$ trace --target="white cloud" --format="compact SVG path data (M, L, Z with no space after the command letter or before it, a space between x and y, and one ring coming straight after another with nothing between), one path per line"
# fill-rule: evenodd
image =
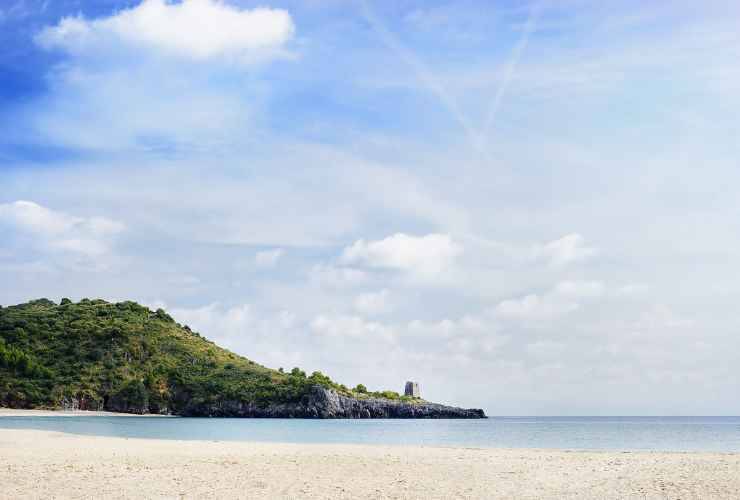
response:
M31 201L18 200L14 202L0 205L0 221L14 228L18 231L33 236L41 250L69 252L90 257L97 257L110 252L112 237L124 230L125 226L119 222L96 216L87 218L74 216L62 212L54 211Z
M638 283L631 283L629 284L623 285L617 288L616 293L619 296L625 296L627 297L644 295L649 289L648 284Z
M185 0L181 3L169 3L162 0L144 0L139 6L124 10L106 18L88 20L81 17L64 17L57 26L47 27L37 37L37 42L44 48L59 48L74 54L84 54L123 46L144 52L153 51L200 60L222 57L231 57L241 60L249 60L251 51L278 47L286 42L293 35L294 27L290 15L284 10L264 8L242 9L230 6L218 0Z
M280 259L285 253L282 248L276 248L276 249L260 251L255 254L254 260L257 267L262 269L271 268L275 266Z
M255 317L251 305L245 304L224 309L218 302L194 309L174 308L169 312L179 321L201 331L206 337L215 336L220 338L238 336L254 325Z
M527 353L531 356L540 359L552 359L561 357L565 350L565 343L543 340L527 344L525 348Z
M661 304L653 306L642 314L641 318L636 322L634 326L636 330L645 330L674 329L687 328L694 325L694 321L678 314L668 306Z
M451 319L445 319L438 321L431 321L413 320L408 323L406 327L407 331L416 336L422 336L444 338L449 338L467 335L476 335L489 333L493 334L496 328L488 322L476 317L470 316L465 316L457 320Z
M425 357L435 357L440 361L448 356L454 356L455 360L465 363L477 359L484 359L492 356L504 345L508 343L509 337L498 332L498 325L488 317L467 315L457 319L444 319L436 321L411 320L401 331L401 335L406 341L406 347L412 356L419 345L434 345L435 348L425 347Z
M561 295L569 297L588 298L598 297L604 294L605 288L604 284L598 281L564 281L557 284L555 288L555 292Z
M586 245L584 237L578 233L574 233L534 248L532 254L535 259L542 259L548 261L551 266L558 267L585 260L594 256L598 253L597 249Z
M555 318L575 311L580 309L583 301L596 299L604 295L606 288L604 284L598 281L561 281L545 294L529 294L520 298L503 300L494 309L495 316L504 319L529 320L542 320Z
M368 315L375 315L389 312L392 308L389 298L390 293L386 288L377 292L373 292L361 294L356 297L353 302L354 309L363 314Z
M63 233L81 222L83 220L63 213L55 212L33 202L20 200L14 202L0 205L0 218L6 222L10 222L18 227L34 233L48 236Z
M157 153L223 151L250 138L255 115L265 99L268 87L260 85L256 77L267 68L263 63L287 54L285 44L293 34L293 23L287 11L265 8L241 9L216 0L186 0L180 3L169 3L162 0L146 0L137 6L97 19L66 17L56 25L47 27L37 35L36 41L42 48L63 50L66 57L48 73L49 90L42 98L24 105L25 122L18 128L30 128L35 134L26 134L46 143L89 150L153 152Z
M495 307L494 312L496 316L505 319L538 320L550 319L579 309L580 304L570 301L564 301L554 300L549 296L540 296L536 294L530 294L518 299L511 299L502 301Z
M334 316L324 315L319 315L310 323L310 327L313 332L317 334L329 337L345 337L356 338L366 340L378 340L391 343L394 341L395 333L393 328L377 322L368 321L361 317L350 315L338 315Z
M392 348L392 354L402 366L426 362L451 361L466 362L492 355L509 340L507 336L498 334L492 320L471 316L465 316L458 319L445 319L437 321L413 320L409 322L385 322L371 321L356 315L319 315L310 322L312 332L322 337L331 349L341 348L343 340L351 340L355 345L360 343L379 355L383 355L383 349ZM360 350L356 353L358 361L364 357L364 351ZM390 351L385 351L386 355L391 356Z
M233 344L243 341L248 345L249 339L257 341L259 337L267 338L272 335L278 338L279 334L296 326L296 317L288 311L280 311L271 315L267 315L257 309L251 304L242 304L226 307L218 303L213 303L202 307L194 308L170 308L170 312L175 319L199 331L208 338L218 338Z
M167 311L178 321L189 326L202 335L218 344L241 354L264 365L272 367L302 365L301 359L306 346L302 341L308 337L301 331L302 325L298 325L295 315L286 310L266 311L252 304L238 304L228 307L216 302L198 308L172 308Z
M370 278L367 272L359 269L346 268L323 264L316 264L309 270L309 281L320 288L328 288L339 289L356 287L368 282Z
M420 237L398 233L382 240L366 242L365 240L359 240L344 250L341 259L343 263L365 265L369 267L377 268L396 269L424 275L432 275L448 269L463 250L461 246L452 240L451 236L444 234L430 234Z

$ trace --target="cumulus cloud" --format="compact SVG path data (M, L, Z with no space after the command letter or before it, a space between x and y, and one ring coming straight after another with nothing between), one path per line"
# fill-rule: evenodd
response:
M192 309L180 308L173 308L170 312L177 320L198 330L203 330L204 335L214 335L222 338L232 336L238 336L254 325L256 319L251 305L246 304L225 308L216 302L202 307Z
M310 322L311 332L329 341L326 345L334 349L342 346L342 340L350 340L354 343L361 343L377 354L383 355L384 349L391 349L399 365L393 369L398 372L399 367L415 365L422 363L447 362L453 359L458 362L465 362L490 356L508 342L508 337L498 333L496 327L490 318L467 316L456 319L444 319L436 321L413 320L408 322L380 321L372 321L357 315L319 315ZM359 363L365 352L359 351L356 358ZM386 350L385 355L391 354Z
M167 309L176 320L191 327L207 338L225 347L271 367L301 365L302 354L301 339L305 337L300 330L304 325L298 325L295 315L286 310L266 311L252 304L237 304L228 306L215 302L204 306L193 308L176 307Z
M367 340L375 340L392 343L394 340L395 333L393 328L377 322L369 321L359 316L351 315L319 315L310 323L310 327L313 332L320 335L331 337L340 337L361 338Z
M33 202L20 200L14 202L0 205L0 219L13 224L19 228L38 234L45 235L53 235L62 233L70 229L81 222L81 219L67 215L63 213L55 212Z
M568 313L579 309L580 305L577 302L553 300L551 296L540 296L536 294L530 294L520 298L505 300L496 305L494 312L497 317L508 319L535 320L539 320L548 319Z
M363 270L336 266L325 264L317 264L312 266L308 273L308 279L312 284L321 288L338 289L351 288L356 287L368 282L370 278L369 274Z
M284 310L270 311L259 305L244 304L227 307L215 302L203 307L169 309L176 320L189 325L210 339L269 366L299 366L308 371L318 369L326 372L328 366L334 368L327 372L339 382L351 385L372 380L372 386L379 389L402 387L403 381L412 376L422 379L431 393L438 384L431 381L441 374L434 368L440 363L454 363L457 367L485 361L507 344L508 337L498 333L491 318L471 316L435 321L418 320L406 321L396 319L372 320L355 313L326 312L312 316L310 311L294 314ZM370 364L365 361L371 358L375 361Z
M490 318L479 316L467 315L457 319L443 319L439 321L431 321L413 320L406 324L402 334L410 339L409 346L410 350L419 341L439 343L440 352L435 354L442 355L449 354L456 356L458 360L462 361L482 358L493 354L510 340L508 336L500 334L496 323Z
M27 125L41 140L66 147L111 151L132 150L151 153L222 151L228 146L243 143L266 91L255 82L256 73L265 69L265 63L287 53L285 46L295 30L290 16L285 10L261 8L243 9L215 0L186 0L180 3L170 3L163 0L146 0L136 6L98 19L66 17L57 24L43 29L35 38L36 44L48 50L60 50L66 57L48 74L49 92L37 101L29 102L24 113Z
M293 22L287 11L267 8L243 9L236 8L217 0L185 0L181 3L170 3L163 0L145 0L140 4L105 18L88 20L81 17L65 17L55 26L47 27L38 34L37 41L44 48L58 48L74 54L86 54L108 50L117 50L124 46L141 52L154 51L199 60L227 57L248 61L254 50L278 47L290 39L294 30Z
M532 252L532 256L536 259L541 259L546 261L551 265L555 267L559 267L589 259L598 253L597 249L586 244L583 236L577 233L573 233L540 246L535 247Z
M436 322L427 322L420 320L413 320L408 323L408 330L417 334L428 335L438 337L452 337L459 334L461 331L478 332L485 330L486 325L477 318L466 316L457 321L448 319L444 319Z
M109 252L111 245L112 237L124 230L124 225L116 221L103 217L94 216L85 218L71 215L53 210L30 201L19 200L11 203L0 204L0 222L10 226L20 232L32 236L41 250L69 252L90 257L97 257Z
M550 290L543 294L529 294L519 298L504 300L497 304L494 310L495 316L503 319L526 320L541 320L550 319L570 313L580 309L584 301L601 297L606 289L603 283L596 281L561 281Z
M411 236L402 233L398 233L381 240L371 241L359 240L344 250L340 261L347 264L357 264L375 268L395 269L425 275L432 275L448 269L464 249L447 234L429 234L425 236Z

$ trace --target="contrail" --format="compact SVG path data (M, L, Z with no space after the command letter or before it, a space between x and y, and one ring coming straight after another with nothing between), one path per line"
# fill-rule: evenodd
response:
M362 7L364 16L371 26L377 33L384 44L392 50L407 64L412 67L417 76L430 92L436 95L446 109L464 130L474 148L479 151L482 145L479 136L459 108L454 100L421 59L403 45L372 11L366 0L361 0L360 3Z
M534 32L545 0L541 0L533 4L523 30L520 38L512 50L509 60L505 69L503 77L489 109L483 133L483 137L488 137L490 131L502 100L505 95L517 65L528 44L531 34Z

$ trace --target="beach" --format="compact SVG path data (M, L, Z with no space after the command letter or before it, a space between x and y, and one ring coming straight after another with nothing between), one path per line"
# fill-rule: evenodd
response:
M740 454L726 453L602 452L580 451L331 444L306 444L160 440L94 436L81 436L49 431L0 429L0 498L400 498L576 498L695 499L740 497Z

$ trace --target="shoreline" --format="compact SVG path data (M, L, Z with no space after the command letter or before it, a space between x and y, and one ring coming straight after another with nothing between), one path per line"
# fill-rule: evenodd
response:
M26 428L8 428L0 427L0 437L5 433L33 433L48 434L50 438L87 438L101 440L121 440L134 442L138 441L140 445L177 444L196 445L206 443L253 447L290 447L325 448L390 449L399 451L420 450L460 450L477 452L508 453L519 453L566 454L570 455L589 454L630 455L672 455L737 456L740 460L740 451L661 450L605 449L573 448L532 448L494 447L459 445L391 444L380 443L376 444L353 442L340 443L334 442L327 443L313 442L240 440L216 439L183 439L155 438L131 436L117 436L98 434L80 434L70 431L53 430ZM0 441L0 451L6 442Z
M87 417L147 417L158 418L163 417L174 418L177 416L171 415L145 414L143 415L137 414L102 411L82 410L49 410L27 409L22 409L0 408L0 418L5 417L28 417L51 416L74 417L84 416Z
M55 430L28 428L8 428L0 426L0 435L4 432L36 432L83 438L118 439L130 441L140 441L144 444L149 443L230 443L248 445L306 446L375 448L382 447L394 449L423 449L468 450L498 452L528 452L582 454L626 454L705 455L740 456L740 451L692 450L609 448L557 448L481 446L458 444L441 445L437 444L409 444L405 443L391 444L387 443L335 442L330 443L269 440L213 439L184 439L155 437L123 436L75 432L70 430ZM0 409L0 423L3 417L24 417L47 416L82 417L112 416L117 417L137 417L202 418L200 417L184 417L165 415L143 415L120 413L77 410L73 411L55 410L12 410ZM255 418L247 418L244 420L266 420Z
M185 441L76 435L53 431L0 429L0 481L6 486L0 497L126 498L135 497L160 498L179 496L218 498L248 497L260 498L615 498L740 498L740 454L701 452L632 452L442 447L216 441Z

